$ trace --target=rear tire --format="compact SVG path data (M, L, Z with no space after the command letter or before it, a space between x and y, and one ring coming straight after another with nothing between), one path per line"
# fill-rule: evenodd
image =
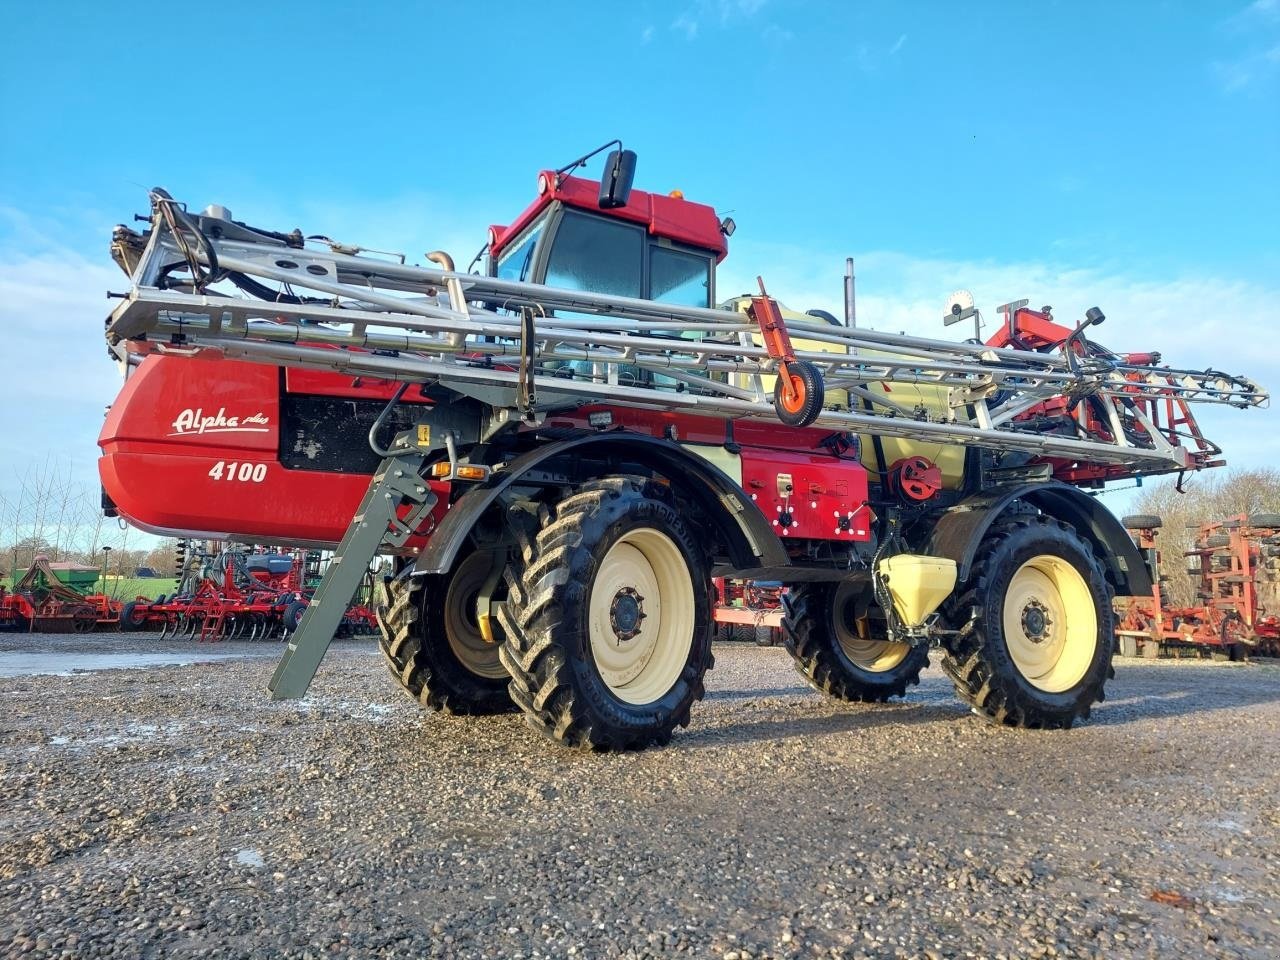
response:
M491 561L486 553L472 552L456 564L451 574L421 577L399 576L388 584L390 607L377 613L381 635L379 645L389 669L407 693L425 707L452 715L489 715L510 712L515 708L507 692L509 677L498 660L498 644L486 644L468 608L474 610L474 597L487 578Z
M775 641L774 628L763 625L756 625L754 629L754 637L756 645L762 647L772 647Z
M581 748L621 750L667 743L677 726L688 726L692 704L704 696L703 677L712 664L711 584L704 549L663 488L637 477L612 477L584 483L577 491L542 513L540 530L524 552L523 562L510 565L506 573L508 600L499 613L506 638L501 657L511 676L510 692L533 728L555 741Z
M863 588L854 584L807 583L793 586L783 599L784 613L782 628L784 644L795 661L797 671L817 690L839 700L874 703L905 695L908 686L918 684L920 673L928 664L928 647L862 636L858 630L856 605Z
M973 563L974 575L947 608L950 625L963 631L952 643L943 664L959 695L978 713L1002 725L1030 728L1069 728L1077 718L1087 718L1094 703L1103 700L1105 680L1113 674L1111 662L1115 637L1110 587L1092 550L1071 528L1051 518L1020 516L997 522L980 546Z

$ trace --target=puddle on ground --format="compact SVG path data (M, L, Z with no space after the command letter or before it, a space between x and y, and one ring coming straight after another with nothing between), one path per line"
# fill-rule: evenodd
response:
M243 659L254 655L243 652L187 651L175 650L170 652L140 653L128 652L106 653L0 651L0 677L47 675L67 676L113 669L142 669L156 666L205 664L220 660ZM270 654L279 654L279 649L272 648Z

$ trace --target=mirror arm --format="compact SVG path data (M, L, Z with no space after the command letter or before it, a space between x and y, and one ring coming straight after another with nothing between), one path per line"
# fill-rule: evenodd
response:
M615 145L621 150L623 145L619 138L608 142L555 171L556 181L556 187L560 187L563 176L579 167L584 166L588 160Z

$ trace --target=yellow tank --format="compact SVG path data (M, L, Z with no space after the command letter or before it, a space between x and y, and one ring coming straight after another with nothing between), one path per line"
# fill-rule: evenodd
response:
M925 457L937 465L941 471L944 489L956 489L962 484L964 474L965 447L959 444L931 443L888 437L881 437L885 463L879 464L870 435L860 434L863 464L872 472L885 470L898 460L911 456ZM947 388L927 384L915 385L871 383L866 386L869 392L885 396L899 406L912 410L922 406L935 418L948 415ZM806 352L845 353L847 348L838 344L792 336L793 349ZM851 408L849 393L843 389L828 389L825 395L825 405L828 409L849 410L863 407L860 400ZM784 320L815 323L818 318L792 310L780 304ZM752 376L738 373L733 379L734 385L748 389L752 387ZM750 298L743 296L729 302L734 309L745 312L750 305ZM770 375L760 377L767 396L771 396L776 378ZM870 358L895 356L891 352L864 350L859 354ZM757 333L753 337L754 346L762 346L762 337Z

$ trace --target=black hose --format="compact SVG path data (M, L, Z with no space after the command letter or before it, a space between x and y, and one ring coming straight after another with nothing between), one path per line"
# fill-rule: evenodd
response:
M400 401L409 386L408 382L402 382L384 408L377 417L370 429L368 436L369 445L374 452L384 459L393 455L392 451L383 448L377 441L377 433L384 424L387 417Z

